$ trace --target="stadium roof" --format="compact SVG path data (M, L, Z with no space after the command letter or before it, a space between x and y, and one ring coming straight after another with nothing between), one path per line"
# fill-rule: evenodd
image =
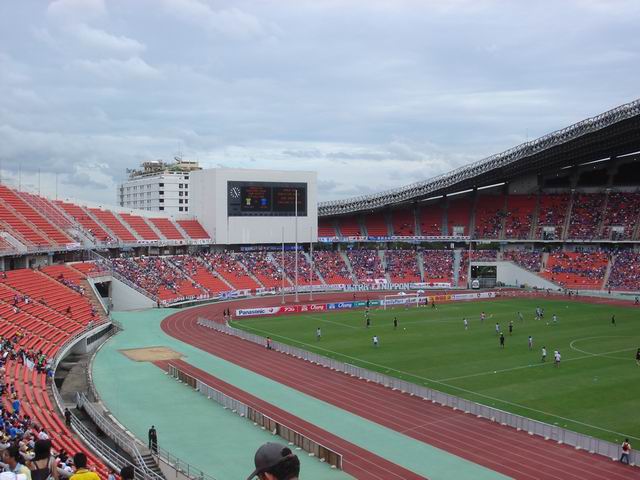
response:
M430 197L510 180L518 176L574 165L583 161L600 159L605 157L622 155L640 150L640 100L636 100L531 141L524 143L505 151L430 179L375 194L365 195L342 200L323 202L319 203L319 216L344 214L381 208L394 204L411 202Z

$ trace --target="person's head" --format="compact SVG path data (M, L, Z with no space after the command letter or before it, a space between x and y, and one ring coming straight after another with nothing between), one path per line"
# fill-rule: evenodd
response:
M16 467L16 464L20 462L21 458L19 451L19 447L17 444L13 444L3 451L2 457L4 462L12 468Z
M624 442L627 443L629 442L628 438L625 438Z
M76 469L86 468L87 466L87 459L86 455L82 452L77 452L73 457L73 464L75 465Z
M134 478L134 467L130 465L124 467L120 470L120 474L121 480L133 480Z
M51 455L51 440L37 440L34 445L34 460L48 459Z
M260 480L294 480L298 479L300 468L300 462L297 456L286 446L273 442L269 442L262 445L256 452L254 459L255 469L247 479L250 480L257 476Z

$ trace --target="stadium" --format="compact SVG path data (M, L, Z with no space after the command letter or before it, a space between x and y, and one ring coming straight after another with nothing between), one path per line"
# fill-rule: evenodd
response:
M47 197L4 185L0 186L1 320L4 356L3 383L7 413L17 398L22 416L4 417L28 431L45 432L56 452L84 452L101 478L132 464L138 479L240 479L252 469L251 457L258 446L270 440L288 444L301 460L306 478L456 479L640 479L638 453L632 450L628 466L619 462L623 440L640 443L640 420L637 414L640 331L638 320L640 282L640 101L634 101L450 172L400 188L338 201L318 202L316 172L216 168L189 172L189 213L175 214Z

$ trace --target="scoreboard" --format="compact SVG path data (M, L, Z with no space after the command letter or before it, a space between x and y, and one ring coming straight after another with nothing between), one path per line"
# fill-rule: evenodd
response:
M297 216L307 217L307 183L275 182L261 182L227 181L227 211L229 217L246 216L294 216L296 212L296 191L297 193Z

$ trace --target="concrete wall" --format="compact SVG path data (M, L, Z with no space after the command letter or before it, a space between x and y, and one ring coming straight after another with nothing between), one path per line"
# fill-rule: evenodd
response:
M488 266L497 266L497 281L509 286L519 286L523 284L532 287L557 290L559 286L511 262L506 261L488 262L477 262L473 261L471 265Z
M137 291L120 281L114 278L111 278L111 282L110 293L112 308L115 311L138 310L156 307L156 304L153 300Z

